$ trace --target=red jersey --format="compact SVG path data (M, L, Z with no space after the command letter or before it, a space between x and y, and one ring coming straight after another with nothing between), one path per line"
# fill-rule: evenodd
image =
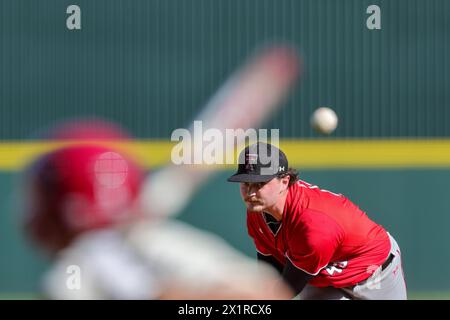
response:
M383 227L370 220L366 214L348 199L342 195L326 191L302 181L299 181L289 188L280 227L275 234L269 227L263 213L247 211L247 225L249 235L253 238L258 252L264 255L271 255L284 265L288 258L295 267L315 276L309 283L318 287L332 286L337 288L351 286L366 279L387 259L391 246L389 236Z

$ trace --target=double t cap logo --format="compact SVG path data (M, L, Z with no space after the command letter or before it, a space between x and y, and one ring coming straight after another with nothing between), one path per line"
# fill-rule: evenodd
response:
M237 173L230 177L227 181L234 182L266 182L286 172L288 168L288 162L284 153L273 145L259 142L245 148L241 153L239 157L239 164Z

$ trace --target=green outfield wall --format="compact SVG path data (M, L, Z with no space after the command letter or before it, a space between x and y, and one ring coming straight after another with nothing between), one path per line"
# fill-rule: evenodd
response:
M304 61L303 77L281 111L268 123L268 127L280 128L283 137L303 138L316 136L309 127L309 117L317 106L328 106L336 110L341 120L336 137L449 137L450 65L450 2L445 0L188 0L126 0L75 1L81 11L81 30L68 30L66 26L66 9L74 1L64 0L1 0L0 6L0 105L2 112L0 120L0 139L26 139L52 122L68 116L91 115L102 116L119 121L143 138L167 138L175 128L183 127L192 120L211 95L236 68L257 48L273 41L283 41L298 49ZM367 29L368 6L376 4L380 9L381 29Z

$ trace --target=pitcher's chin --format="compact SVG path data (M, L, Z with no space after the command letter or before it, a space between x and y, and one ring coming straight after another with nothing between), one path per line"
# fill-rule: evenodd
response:
M249 211L254 212L263 212L264 208L263 205L259 204L246 203L246 206Z

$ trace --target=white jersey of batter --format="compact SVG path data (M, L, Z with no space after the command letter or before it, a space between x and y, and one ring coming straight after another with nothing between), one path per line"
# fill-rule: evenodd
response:
M230 283L231 277L239 278L240 283L247 281L252 290L263 292L268 288L257 288L264 285L263 280L277 277L272 269L263 267L231 247L219 237L208 232L199 230L184 223L173 221L142 221L124 229L103 229L87 233L81 236L68 248L61 252L58 259L44 277L43 286L44 294L51 299L153 299L158 298L168 283L188 287L199 292L213 286L225 286Z

